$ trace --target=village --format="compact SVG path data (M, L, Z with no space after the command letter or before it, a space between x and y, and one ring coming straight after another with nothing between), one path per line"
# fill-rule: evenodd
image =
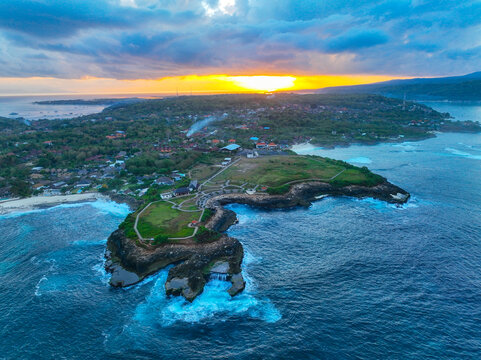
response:
M237 104L222 103L228 96L212 103L209 110L185 110L186 107L202 109L206 104L195 97L174 98L131 105L80 118L53 122L48 120L26 121L17 124L16 128L8 127L0 130L0 136L5 139L6 148L0 156L0 162L11 167L0 175L0 198L30 195L53 195L89 192L104 192L140 197L144 196L151 187L166 187L173 190L189 186L187 173L200 158L207 158L208 163L224 166L228 163L224 158L242 157L251 158L287 153L293 144L310 142L332 146L348 144L353 142L372 143L410 138L424 138L444 126L446 116L435 112L425 106L378 97L362 97L353 104L333 98L330 103L326 101L294 101L287 95L268 95L248 101L233 97ZM392 118L382 124L378 118L387 114ZM151 111L150 107L155 108L162 105L161 110ZM201 97L209 101L210 97Z

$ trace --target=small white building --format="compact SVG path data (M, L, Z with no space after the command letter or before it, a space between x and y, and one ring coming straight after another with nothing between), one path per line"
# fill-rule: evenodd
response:
M171 199L173 196L172 192L165 192L167 193L163 193L160 195L162 200L164 200Z

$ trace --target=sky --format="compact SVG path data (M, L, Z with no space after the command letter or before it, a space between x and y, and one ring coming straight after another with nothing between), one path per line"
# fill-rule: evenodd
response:
M0 5L0 94L74 93L171 92L212 92L261 90L263 82L266 90L311 88L372 82L395 78L459 75L481 70L481 1L364 0L76 0L1 0ZM283 76L283 78L246 78L246 76Z

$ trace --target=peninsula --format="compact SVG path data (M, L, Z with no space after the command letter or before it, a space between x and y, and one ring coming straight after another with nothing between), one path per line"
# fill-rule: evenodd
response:
M206 282L213 278L230 281L229 295L234 296L244 289L245 284L241 271L243 248L239 241L226 235L225 231L236 222L236 214L223 206L233 203L243 204L268 209L285 209L309 205L314 201L326 196L349 196L361 198L370 197L397 204L405 203L410 195L405 191L365 168L356 167L344 162L315 156L303 156L291 154L266 156L238 156L226 159L220 164L197 164L190 172L190 183L188 187L155 193L134 212L130 214L108 240L106 269L112 273L110 282L112 286L121 287L133 285L149 275L169 265L174 265L169 271L165 289L168 295L179 295L192 302L202 291Z

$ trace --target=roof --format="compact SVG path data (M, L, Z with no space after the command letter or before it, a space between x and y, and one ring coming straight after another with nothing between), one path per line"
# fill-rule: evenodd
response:
M223 149L227 150L232 151L236 150L240 148L240 145L236 144L230 144L222 148Z
M250 140L257 141L260 139L257 137L251 137Z
M189 191L190 190L186 187L182 187L177 189L173 192L177 194L180 193L188 193Z

